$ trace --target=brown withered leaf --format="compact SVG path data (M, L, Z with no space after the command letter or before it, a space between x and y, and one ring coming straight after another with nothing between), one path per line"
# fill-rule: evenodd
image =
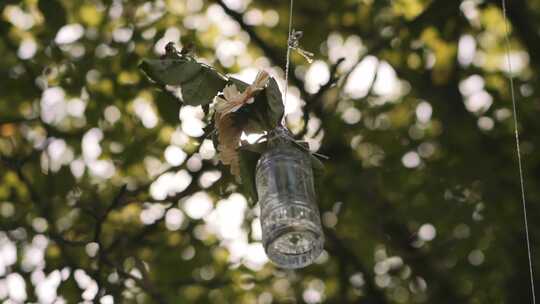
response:
M216 114L215 121L218 132L218 138L219 144L217 148L220 161L224 164L230 166L231 173L237 178L240 179L240 168L239 157L237 151L239 145L242 129L236 126L231 114L224 115Z

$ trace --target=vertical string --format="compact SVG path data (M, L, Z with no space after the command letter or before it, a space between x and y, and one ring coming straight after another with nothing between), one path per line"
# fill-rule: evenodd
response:
M290 0L289 17L288 31L287 48L286 57L285 76L285 80L284 99L284 107L286 108L287 103L288 87L289 66L290 64L290 55L292 47L291 46L292 40L291 42L292 36L292 24L293 12L294 0ZM282 123L284 124L285 120L285 116L284 114Z
M533 304L536 304L535 288L533 270L532 257L529 232L528 223L527 208L525 194L524 176L523 172L521 155L520 144L520 140L518 126L518 121L516 99L514 85L514 79L510 55L509 26L507 15L506 0L501 0L505 26L505 33L506 55L508 70L508 75L510 86L513 110L514 126L514 131L519 172L521 191L521 197L524 221L529 268L531 291L532 294Z

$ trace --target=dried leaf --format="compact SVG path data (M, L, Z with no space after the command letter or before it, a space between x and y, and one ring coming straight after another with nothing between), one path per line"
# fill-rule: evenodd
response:
M237 111L243 111L243 107L247 104L253 103L255 94L266 87L269 77L265 71L260 71L253 84L247 86L242 82L236 79L231 79L232 83L226 86L223 93L223 97L217 97L217 103L215 107L216 112L215 119L219 142L218 147L219 157L222 163L226 165L230 165L231 173L240 180L241 178L240 162L237 150L240 141L240 137L244 128L245 124L238 124L235 116Z
M235 125L231 115L220 116L222 115L216 113L216 118L215 122L218 133L218 143L217 149L219 153L219 158L222 163L230 166L231 173L240 180L240 170L239 157L237 153L237 149L239 145L242 130Z

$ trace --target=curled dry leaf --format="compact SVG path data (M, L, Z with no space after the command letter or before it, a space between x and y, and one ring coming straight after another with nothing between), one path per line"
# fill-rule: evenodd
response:
M221 117L216 117L216 127L218 130L218 138L219 144L217 148L219 154L219 158L222 163L230 166L231 173L235 176L240 177L239 157L236 150L241 136L242 130L234 125L234 121L230 115L226 115Z
M217 102L216 107L216 112L220 113L222 116L236 111L241 108L244 104L253 102L253 97L255 93L264 89L268 82L269 78L269 74L264 71L260 71L257 76L253 84L248 86L243 92L239 92L239 91L235 84L231 84L226 86L223 91L224 98L216 97Z
M269 76L267 72L261 70L258 74L253 84L249 85L243 92L239 91L235 84L227 85L223 91L223 97L216 97L217 102L215 108L215 122L218 133L218 138L219 144L217 148L219 154L219 158L223 164L230 166L231 173L238 178L240 178L240 169L239 156L237 150L240 142L240 138L243 130L234 124L234 120L231 114L237 111L246 104L253 102L255 93L264 89L268 82Z

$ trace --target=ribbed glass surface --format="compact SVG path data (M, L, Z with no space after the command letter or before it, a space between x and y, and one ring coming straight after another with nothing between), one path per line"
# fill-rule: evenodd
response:
M316 204L311 160L308 153L288 144L276 144L261 157L257 166L256 177L257 190L261 209L261 219L263 243L267 254L271 261L283 268L301 268L310 264L322 253L324 239L321 227L319 212Z

